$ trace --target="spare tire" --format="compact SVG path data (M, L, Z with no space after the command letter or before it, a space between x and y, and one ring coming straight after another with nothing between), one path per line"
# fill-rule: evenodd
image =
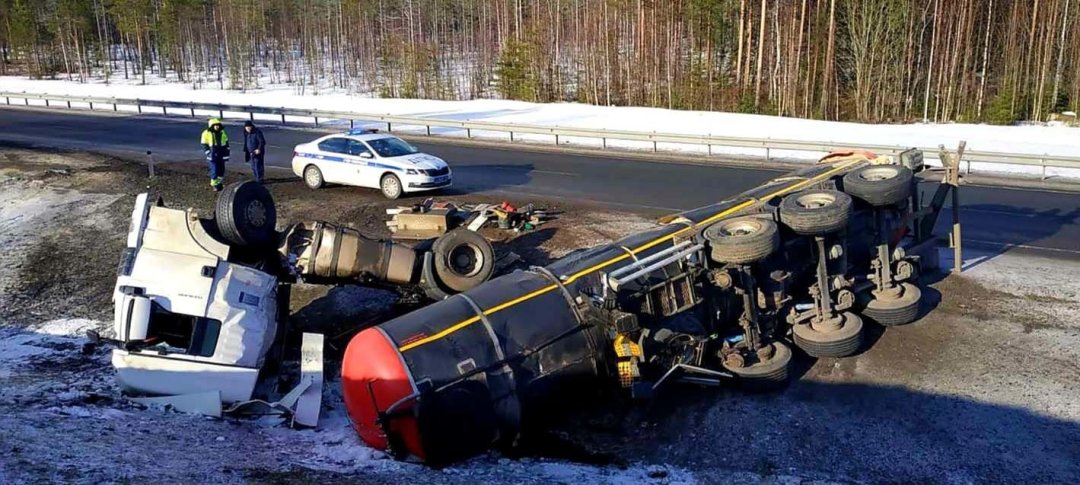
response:
M224 238L234 245L255 247L271 245L276 242L276 209L272 196L262 184L251 181L229 184L217 197L215 217L218 228Z
M845 193L833 190L805 190L785 197L781 202L779 208L781 221L797 234L813 236L828 234L838 231L846 226L850 217L852 202L851 197Z
M482 236L472 231L464 229L456 229L441 236L435 241L432 249L436 276L445 288L457 292L466 291L488 280L494 271L494 252L490 243Z
M756 262L765 259L779 248L779 235L777 226L772 220L750 216L744 216L721 221L706 228L703 233L703 237L708 241L710 248L710 256L714 261L723 263L744 264Z
M869 165L848 173L843 178L843 186L845 192L874 206L884 206L897 204L904 201L910 197L912 186L913 172L906 167L891 165Z

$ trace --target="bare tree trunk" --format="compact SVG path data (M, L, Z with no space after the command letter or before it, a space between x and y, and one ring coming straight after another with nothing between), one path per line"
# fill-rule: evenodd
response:
M1061 82L1064 53L1066 49L1066 34L1069 23L1069 9L1071 0L1065 0L1064 13L1062 19L1062 24L1060 38L1058 46L1058 56L1056 64L1054 80L1051 101L1051 109L1053 109L1057 103L1059 90Z
M982 58L982 67L980 71L980 81L977 97L976 119L981 119L984 100L984 94L987 75L987 70L990 36L993 26L992 20L993 4L993 0L989 0L985 25L986 31L984 36L984 40Z
M755 107L760 101L760 94L763 59L765 48L765 37L764 39L766 20L766 12L767 0L762 0L761 7L758 40L757 62L755 78Z

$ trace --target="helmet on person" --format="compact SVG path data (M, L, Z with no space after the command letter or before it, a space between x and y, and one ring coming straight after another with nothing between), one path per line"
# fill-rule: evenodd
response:
M222 124L222 123L221 119L217 118L210 118L208 121L208 128L210 128L214 126L214 125L218 125Z

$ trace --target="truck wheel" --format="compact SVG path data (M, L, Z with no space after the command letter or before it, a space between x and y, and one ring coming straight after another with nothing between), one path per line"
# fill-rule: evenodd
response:
M850 172L843 177L843 187L845 192L874 206L885 206L897 204L906 200L910 195L912 187L913 172L905 167L890 165L871 165Z
M848 194L834 190L809 190L786 196L781 202L779 208L781 222L798 234L814 236L832 233L846 227L851 213L852 200Z
M256 247L269 245L276 242L276 209L272 196L264 186L253 181L245 181L228 185L217 197L215 212L215 219L218 228L224 238L235 245Z
M741 387L751 391L768 391L782 388L787 385L792 356L791 349L779 341L768 344L771 348L771 355L766 359L740 365L726 361L722 364L725 369L735 375ZM762 355L759 350L758 355Z
M303 172L303 179L306 186L314 190L323 187L325 181L320 169L314 165L308 165Z
M911 323L918 318L921 300L921 290L917 285L910 283L901 283L899 295L893 295L885 294L877 295L867 303L861 314L883 326L896 326Z
M777 250L779 246L779 235L777 225L771 220L755 217L738 217L715 223L704 230L703 236L709 243L711 257L715 262L741 264L751 263L763 260Z
M393 200L397 199L403 194L402 186L399 178L392 174L385 174L380 181L380 188L383 195L387 198Z
M490 243L482 236L475 232L463 229L452 230L435 240L433 247L435 270L436 276L445 287L456 292L466 291L488 280L494 269L494 252Z
M817 326L812 323L794 325L793 329L794 341L796 345L809 355L813 357L845 357L853 354L858 351L862 343L863 320L857 315L850 312L844 312L835 317L840 320L838 328L835 322L831 325L821 325Z

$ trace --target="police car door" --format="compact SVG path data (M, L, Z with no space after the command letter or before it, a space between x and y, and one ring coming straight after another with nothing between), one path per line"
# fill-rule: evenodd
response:
M319 155L318 156L319 162L317 165L322 173L325 181L335 183L352 183L352 177L350 173L350 164L347 156L348 140L341 137L333 137L324 140L318 144Z
M379 170L373 165L374 161L374 155L369 149L367 145L361 141L350 139L348 142L348 151L350 164L349 169L351 173L350 178L355 184L364 187L375 188L379 188Z

